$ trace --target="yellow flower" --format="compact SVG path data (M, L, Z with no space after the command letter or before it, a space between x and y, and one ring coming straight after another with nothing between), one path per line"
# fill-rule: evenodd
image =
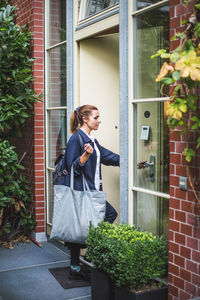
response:
M200 56L197 56L195 51L192 50L186 55L181 58L175 65L175 69L180 71L180 73L181 77L185 78L189 76L194 81L200 81Z

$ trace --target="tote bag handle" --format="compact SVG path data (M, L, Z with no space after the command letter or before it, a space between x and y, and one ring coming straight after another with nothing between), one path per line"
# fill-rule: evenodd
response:
M70 175L70 188L73 189L74 189L74 173L73 166L72 164ZM90 191L89 184L88 186L87 180L86 180L84 175L82 171L83 190L86 191Z
M74 189L74 176L73 163L71 167L70 184L70 188L73 189ZM90 191L89 184L88 186L87 180L86 180L84 175L82 171L83 190L85 191L88 190L86 191ZM79 139L81 147L82 147L82 151L83 149L83 142L81 136L78 134Z

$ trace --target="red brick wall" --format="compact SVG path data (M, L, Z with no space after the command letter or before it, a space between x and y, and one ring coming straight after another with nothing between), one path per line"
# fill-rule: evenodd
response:
M179 176L184 176L188 177L190 172L193 177L200 178L200 153L197 153L197 157L192 163L187 164L182 153L183 150L186 144L184 138L180 136L178 131L171 132L170 139L170 208L169 231L169 274L168 278L169 284L169 300L178 300L191 299L200 295L200 222L198 222L198 216L197 207L194 203L194 194L191 187L188 182L188 190L186 191L180 190L178 186L179 182ZM182 0L170 0L170 37L174 36L175 32L183 31L184 27L181 25L181 21L189 16L193 6L194 1L190 5L186 7L182 5ZM171 41L171 51L178 46L179 42L179 40ZM196 137L191 132L191 144ZM197 195L200 199L200 193L198 190ZM197 182L196 188L199 189L199 184Z
M34 108L34 117L26 123L26 125L23 131L23 138L19 139L15 142L20 157L26 150L27 154L22 164L26 167L26 172L32 185L33 193L33 203L35 211L37 224L36 228L36 232L45 232L45 187L44 158L44 103L38 102ZM35 80L33 84L34 90L38 93L43 92L44 86L44 50L43 46L44 42L43 13L43 0L12 0L12 5L17 5L16 20L17 24L22 25L27 24L30 31L34 34L33 38L32 55L36 60L33 69L33 73Z

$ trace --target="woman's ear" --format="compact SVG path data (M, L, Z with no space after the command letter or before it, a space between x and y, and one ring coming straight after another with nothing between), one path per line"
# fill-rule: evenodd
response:
M87 125L88 119L88 118L84 116L82 119L84 124L85 122Z

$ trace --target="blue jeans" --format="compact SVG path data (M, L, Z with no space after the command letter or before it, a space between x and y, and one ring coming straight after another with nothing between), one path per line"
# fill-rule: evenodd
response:
M80 251L81 245L72 243L74 244L68 244L68 247L70 251L70 265L79 265L79 261ZM112 224L117 217L117 215L118 215L116 211L110 203L106 201L106 211L105 215L104 222L108 222Z

